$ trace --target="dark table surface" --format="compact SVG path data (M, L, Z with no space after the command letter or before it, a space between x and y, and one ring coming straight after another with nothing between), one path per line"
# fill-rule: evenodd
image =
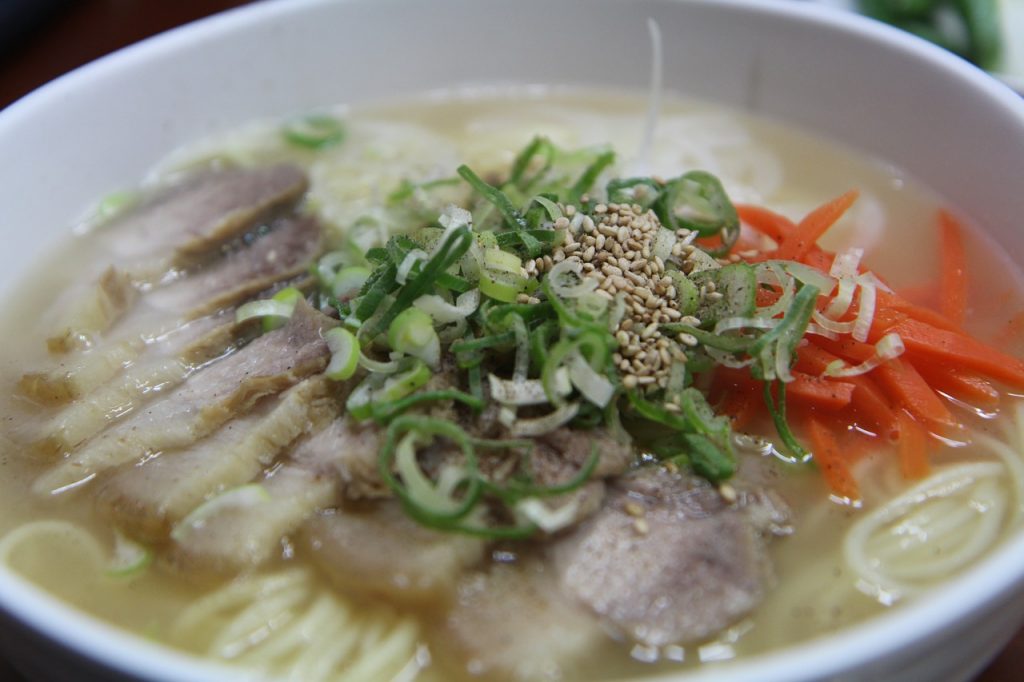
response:
M80 65L149 36L207 15L245 4L245 0L0 0L0 109L45 83ZM1024 628L979 678L976 682L1021 682L1024 678ZM24 680L0 657L0 682Z

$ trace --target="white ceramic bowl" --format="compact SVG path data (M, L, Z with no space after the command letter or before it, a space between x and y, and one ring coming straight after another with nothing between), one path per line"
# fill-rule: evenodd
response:
M101 60L56 81L0 113L0 296L9 296L37 256L58 242L85 205L111 189L133 184L162 156L184 142L256 117L281 115L339 102L356 102L446 86L495 82L635 86L647 60L646 17L657 19L665 38L665 84L671 90L713 100L819 132L909 170L988 229L1012 258L1024 263L1024 191L1024 101L967 64L928 45L866 20L798 2L751 0L508 0L290 0L260 3L176 30ZM871 680L964 680L977 671L1017 628L1024 613L1024 536L1023 532L994 555L936 595L830 637L731 666L711 668L686 680L750 681ZM10 653L41 678L84 680L94 676L176 680L225 680L243 676L173 653L76 613L0 569L0 596Z

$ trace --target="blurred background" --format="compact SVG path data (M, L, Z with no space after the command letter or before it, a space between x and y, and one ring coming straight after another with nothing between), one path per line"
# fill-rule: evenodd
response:
M122 47L196 19L245 4L250 0L0 0L0 109L60 75ZM1024 0L816 0L841 10L859 12L922 36L970 60L1024 93ZM977 682L1020 682L1024 677L1024 630L1020 631L1009 646L979 678ZM0 682L19 682L23 680L0 657Z

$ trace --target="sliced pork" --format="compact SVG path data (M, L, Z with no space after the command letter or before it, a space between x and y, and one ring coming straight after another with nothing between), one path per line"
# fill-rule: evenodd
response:
M67 453L111 424L136 410L143 404L175 388L193 372L205 364L231 353L255 338L260 328L259 321L252 319L236 324L232 311L228 313L195 320L167 337L148 345L141 357L130 362L120 373L62 409L40 429L41 436L32 446L36 454L53 456Z
M262 399L251 412L228 423L216 432L186 450L166 452L141 464L124 465L114 472L96 491L97 505L101 513L115 525L134 537L151 542L164 542L172 527L205 500L220 492L252 481L299 437L334 417L340 408L332 382L321 377L311 377L282 394Z
M311 262L321 252L321 229L314 219L306 217L285 217L274 222L269 233L256 239L246 247L233 250L221 259L196 273L168 286L158 289L146 297L146 303L159 311L194 318L236 303L262 291L279 281L294 277L307 270Z
M471 672L518 680L558 680L578 671L581 666L607 638L595 617L560 589L556 576L542 562L527 560L515 565L492 565L489 569L469 574L459 581L456 602L447 619L441 644L456 650Z
M169 265L187 264L249 230L255 223L296 202L307 189L308 181L302 170L287 163L262 167L209 170L194 174L182 182L159 192L103 229L113 249L121 258L131 262L149 258L164 260L171 254Z
M386 596L390 599L407 603L442 602L450 598L461 573L483 559L486 543L478 538L433 530L420 525L409 517L396 500L384 500L326 512L311 519L303 528L302 539L313 560L336 586L354 597Z
M94 286L78 297L70 306L71 311L62 328L58 329L47 341L48 350L52 353L61 354L90 347L94 342L94 337L110 328L137 300L139 292L128 273L110 266L100 276Z
M749 496L750 507L728 504L716 490L702 479L648 466L613 483L601 511L551 547L550 552L563 591L627 638L648 646L695 643L709 638L749 614L761 600L773 577L764 538L785 524L786 506L770 495Z
M41 491L52 491L90 478L99 472L126 462L144 460L164 450L185 447L214 431L230 419L246 412L261 397L278 393L308 376L323 370L331 354L321 333L337 323L300 302L288 323L284 327L261 336L238 351L192 375L189 381L163 398L134 413L88 442L57 467L37 480L36 488Z
M259 483L262 494L242 505L226 505L193 526L187 526L175 533L177 539L165 556L167 563L179 571L192 577L236 572L257 567L276 555L280 555L284 547L282 540L319 509L335 503L337 498L337 483L334 477L285 464L274 469Z

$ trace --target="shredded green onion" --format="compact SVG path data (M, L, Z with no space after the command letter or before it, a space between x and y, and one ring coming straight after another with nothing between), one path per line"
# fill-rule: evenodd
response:
M284 326L293 313L298 301L305 297L301 291L293 287L286 287L275 294L272 298L245 303L236 310L236 322L240 323L252 318L262 318L262 330L267 332Z
M330 379L338 381L346 380L352 377L359 366L360 354L360 344L354 334L344 328L339 327L328 330L323 336L332 354L331 359L325 371L325 375Z
M327 115L310 115L287 122L281 132L287 141L297 146L318 150L341 143L345 136L345 128L339 119Z
M415 307L409 307L393 319L388 331L388 343L395 352L408 354L421 359L432 367L437 368L440 363L440 341L437 333L433 326L433 320L428 314Z

